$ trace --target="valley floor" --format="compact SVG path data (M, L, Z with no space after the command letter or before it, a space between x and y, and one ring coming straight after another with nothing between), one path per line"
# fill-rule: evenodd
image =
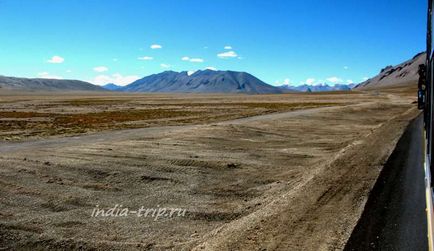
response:
M61 95L56 97L31 95L0 96L0 112L10 117L1 116L0 123L16 126L13 132L6 126L0 128L3 136L0 151L0 246L11 249L22 248L34 249L41 248L129 249L266 250L331 250L343 248L361 214L369 192L374 184L382 167L408 123L418 115L412 92L395 91L386 92L265 95L261 96L221 95L136 95L112 94L100 97L73 95ZM113 217L93 216L95 208L107 210L117 205L131 210L146 209L175 208L185 210L185 215L153 217L139 217L135 214ZM125 117L122 111L134 110L133 115ZM44 115L26 114L35 111Z

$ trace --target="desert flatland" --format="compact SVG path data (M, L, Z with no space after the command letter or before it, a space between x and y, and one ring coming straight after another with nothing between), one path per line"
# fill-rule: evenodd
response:
M318 250L339 249L344 246L363 209L364 204L381 168L409 121L418 115L413 89L392 89L383 91L254 95L183 94L57 93L8 93L0 96L0 240L0 246L34 249L48 248L125 249L216 249ZM132 216L122 217L92 217L93 208L110 208L117 204L130 209L163 207L186 209L185 216L159 219Z

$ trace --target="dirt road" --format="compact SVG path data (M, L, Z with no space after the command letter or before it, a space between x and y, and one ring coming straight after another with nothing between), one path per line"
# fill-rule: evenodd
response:
M58 148L67 145L74 145L98 142L127 140L136 138L139 135L147 135L160 136L166 133L172 133L177 131L197 129L207 125L187 125L183 126L166 126L123 130L94 133L89 135L76 136L37 140L29 140L22 142L3 142L0 146L0 152L4 153L14 151L18 152L26 150L29 151L50 147ZM238 125L247 124L251 122L271 121L275 120L292 118L298 116L306 115L328 111L341 108L339 106L332 107L328 107L305 109L286 112L280 112L262 115L247 117L214 123L211 125ZM346 107L353 107L368 106L373 104L371 101L366 103L353 105L349 105Z
M82 144L96 142L127 140L136 138L139 135L160 135L167 133L184 130L193 130L202 126L200 125L189 125L185 126L168 126L121 130L97 133L86 135L61 138L57 138L38 140L30 140L22 142L5 142L0 145L0 152L20 151L27 150L34 150L43 147L60 147L66 145ZM220 122L216 123L219 125L224 125L245 124L254 121L263 121L290 118L296 116L310 114L337 108L338 107L325 107L321 108L306 109L280 113L274 113L265 115L261 115Z

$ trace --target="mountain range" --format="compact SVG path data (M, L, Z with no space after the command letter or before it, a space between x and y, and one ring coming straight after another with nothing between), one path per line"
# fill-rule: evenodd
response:
M244 72L226 71L203 70L199 70L190 74L185 71L181 72L167 71L161 73L148 76L138 80L120 89L121 91L134 92L165 92L188 93L236 93L259 94L269 94L282 93L283 91L279 88L269 85L248 73Z
M281 88L281 89L294 92L316 92L337 91L348 91L352 89L355 85L356 84L339 84L331 85L324 83L323 84L319 84L311 85L305 84L297 86L289 85L283 85L278 87Z
M87 82L76 80L67 80L32 78L23 78L0 76L0 90L49 91L103 91L146 92L179 93L234 93L257 94L274 94L292 92L309 92L330 91L349 90L353 88L360 90L366 90L405 86L416 86L418 78L418 69L419 65L424 63L426 57L425 53L419 53L409 60L395 66L388 66L382 69L379 74L361 83L354 87L354 84L340 84L330 85L326 84L294 86L286 85L276 87L266 83L246 72L203 70L199 70L195 72L184 72L167 71L145 77L125 86L121 86L111 83L105 85L101 87Z
M105 91L105 89L99 86L94 85L87 82L76 80L65 80L53 79L31 78L22 78L12 77L0 76L0 90L4 89L11 90L39 91Z

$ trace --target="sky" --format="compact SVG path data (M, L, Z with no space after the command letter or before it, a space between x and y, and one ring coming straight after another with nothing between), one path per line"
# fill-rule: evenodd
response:
M179 71L191 71L207 69L245 71L272 85L290 84L294 85L326 83L358 83L369 77L376 75L383 66L397 64L410 58L425 49L426 11L426 0L305 0L301 1L283 0L88 0L0 0L0 75L22 77L78 79L100 85L111 82L124 85L142 77L168 70Z

